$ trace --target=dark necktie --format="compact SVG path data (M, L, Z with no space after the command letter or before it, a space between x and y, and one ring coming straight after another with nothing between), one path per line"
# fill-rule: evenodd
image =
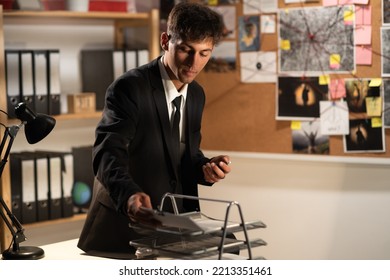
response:
M180 131L179 127L180 121L180 110L181 100L181 96L177 96L172 102L176 109L175 112L173 119L172 126L172 140L173 148L175 156L175 160L179 163L180 153Z

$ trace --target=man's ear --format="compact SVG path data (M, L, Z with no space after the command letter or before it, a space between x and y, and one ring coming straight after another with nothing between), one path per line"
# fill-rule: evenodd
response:
M168 51L168 48L170 36L165 32L164 31L161 35L160 42L161 46L164 51Z

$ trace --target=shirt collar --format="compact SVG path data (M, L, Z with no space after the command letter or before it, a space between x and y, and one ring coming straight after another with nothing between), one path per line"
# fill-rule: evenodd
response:
M163 62L164 56L162 56L160 60L158 60L159 67L161 75L163 85L166 97L167 103L169 104L178 96L182 95L183 99L181 103L183 108L185 103L187 95L188 84L184 84L181 90L177 92L177 90L170 78L164 66Z

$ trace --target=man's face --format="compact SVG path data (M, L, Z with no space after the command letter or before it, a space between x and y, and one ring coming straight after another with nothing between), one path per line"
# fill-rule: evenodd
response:
M167 69L170 76L177 89L180 89L183 85L192 82L201 71L210 59L214 45L211 38L202 41L192 42L186 42L179 40L175 42L171 42L168 37L164 48L165 52L164 59L164 65L170 69ZM164 40L162 36L162 43Z

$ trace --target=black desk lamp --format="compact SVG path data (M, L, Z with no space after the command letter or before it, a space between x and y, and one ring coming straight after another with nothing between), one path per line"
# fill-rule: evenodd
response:
M54 118L43 114L36 114L23 103L19 103L15 108L15 113L17 117L22 122L18 125L14 125L9 127L1 123L5 130L0 147L0 156L2 156L0 167L0 178L2 174L5 166L7 162L13 142L20 128L24 125L25 133L26 138L29 144L34 144L42 140L51 132L54 127L56 122ZM39 259L44 257L44 252L40 247L26 246L19 246L20 243L26 240L23 227L16 217L7 206L1 195L0 196L0 202L1 206L5 211L9 218L9 220L1 208L0 210L0 215L11 232L13 237L13 239L9 249L5 250L2 254L3 259L14 260L26 260ZM5 111L1 110L0 111L8 116L8 115ZM5 149L4 156L3 153L4 147Z

